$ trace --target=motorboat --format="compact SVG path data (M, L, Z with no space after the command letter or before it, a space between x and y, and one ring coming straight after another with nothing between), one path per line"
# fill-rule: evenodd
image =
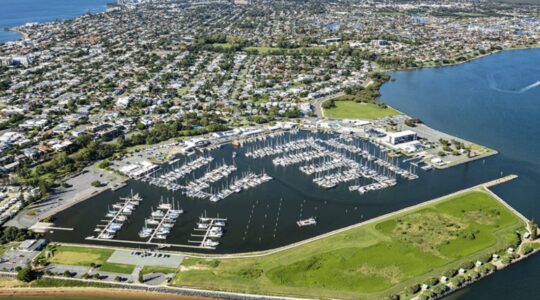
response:
M297 221L297 225L300 227L316 225L317 223L316 219L314 217L310 217L310 218Z

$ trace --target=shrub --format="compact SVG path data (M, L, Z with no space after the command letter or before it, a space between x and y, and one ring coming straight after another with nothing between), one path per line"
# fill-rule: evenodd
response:
M447 278L451 278L455 276L458 272L457 270L453 269L446 271L443 275L447 277Z
M96 181L92 181L91 184L93 187L98 187L102 185L102 183L98 180L94 180Z
M458 276L453 278L452 278L450 282L455 286L458 287L460 287L465 283L466 279L462 276Z
M144 274L141 272L139 272L138 277L138 282L140 283L144 283Z
M426 285L431 286L436 286L434 285L438 284L439 280L437 277L435 277L428 279L425 283Z
M463 263L461 266L461 268L466 269L464 270L469 270L475 267L475 264L472 262L465 262L467 263Z
M322 106L323 109L328 109L332 108L336 106L334 100L329 100L324 102L323 102L321 106Z
M108 159L104 159L106 160L101 161L98 165L99 168L104 169L110 166L111 163L110 162Z
M31 268L29 267L24 267L26 268L21 268L18 272L16 277L19 281L26 282L30 282L35 279L35 274Z
M484 263L487 263L491 261L493 256L491 255L493 254L488 254L484 255L478 259L480 261Z
M238 273L239 276L246 278L253 279L258 278L262 275L263 271L262 269L254 268L244 268L246 269L241 269Z
M420 285L416 284L411 286L410 286L406 289L406 293L411 295L414 294L415 294L419 292L421 288Z
M523 255L526 255L532 252L535 249L529 244L525 244L524 246L523 244L521 251Z

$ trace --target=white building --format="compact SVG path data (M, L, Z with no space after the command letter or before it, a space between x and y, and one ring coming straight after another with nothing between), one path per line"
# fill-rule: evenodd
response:
M387 136L388 140L387 140L390 144L395 145L396 145L417 140L417 133L413 131L409 130L399 132L391 133L390 132Z

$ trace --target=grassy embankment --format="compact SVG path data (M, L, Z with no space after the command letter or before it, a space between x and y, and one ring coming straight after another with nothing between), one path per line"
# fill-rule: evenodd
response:
M523 229L524 224L518 217L485 191L479 189L451 196L411 211L396 214L375 222L365 224L335 235L269 255L260 257L216 260L193 258L185 260L181 270L174 281L174 285L180 286L253 293L286 295L313 298L378 299L400 293L409 286L421 283L430 278L439 277L445 272L500 250L520 239L515 230Z

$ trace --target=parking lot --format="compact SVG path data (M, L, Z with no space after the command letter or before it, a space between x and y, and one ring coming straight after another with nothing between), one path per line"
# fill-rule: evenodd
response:
M166 254L154 252L137 251L121 250L116 250L111 256L108 260L108 262L113 263L118 263L135 265L142 266L159 266L164 267L177 268L181 263L183 259L183 256L175 254Z
M33 251L11 250L7 250L0 258L0 270L13 271L17 267L25 267L41 252L37 251Z

